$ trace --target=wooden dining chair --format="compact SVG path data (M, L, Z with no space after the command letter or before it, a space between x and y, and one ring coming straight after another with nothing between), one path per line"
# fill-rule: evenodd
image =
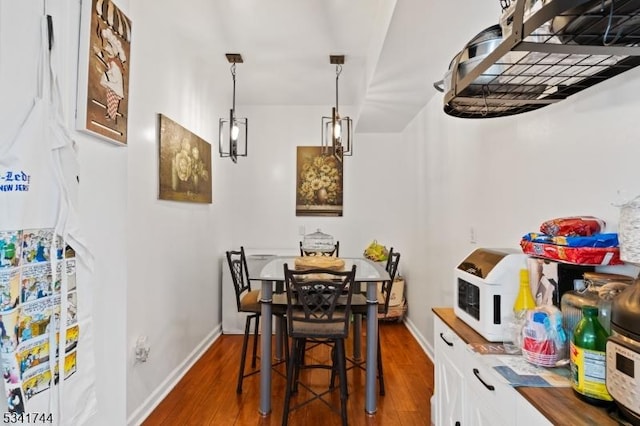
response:
M312 250L307 250L303 249L303 245L302 241L299 242L300 252L300 256L328 256L339 257L339 240L334 245L333 250L324 252Z
M284 266L285 286L287 298L287 324L288 334L292 339L291 353L289 359L282 425L287 426L290 412L319 398L336 412L334 405L321 398L334 389L332 378L327 391L315 392L311 387L304 387L311 392L312 397L291 407L291 395L297 393L301 370L316 368L331 369L332 374L337 371L340 384L340 412L343 426L347 426L347 402L348 394L347 387L345 341L349 333L351 306L356 268L355 264L349 271L337 271L326 269L313 269L301 271L289 269L285 262ZM317 341L325 341L333 344L332 357L332 364L307 364L303 362L306 341L311 339Z

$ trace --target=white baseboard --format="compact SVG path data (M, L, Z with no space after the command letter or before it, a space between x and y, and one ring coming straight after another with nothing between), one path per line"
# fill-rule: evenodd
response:
M429 345L427 341L424 337L418 330L408 316L406 316L404 322L411 333L418 342L428 357L434 362L434 355L433 346Z
M131 414L127 420L127 425L132 426L139 426L151 413L177 384L188 371L192 368L195 363L222 334L221 324L208 335L201 342L189 355L181 364L177 366L174 370L146 400Z

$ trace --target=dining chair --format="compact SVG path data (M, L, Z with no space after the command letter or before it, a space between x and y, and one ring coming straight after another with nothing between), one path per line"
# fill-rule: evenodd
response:
M227 262L229 266L234 287L238 312L247 314L246 316L242 350L236 392L242 394L242 386L244 378L258 373L260 370L256 368L259 325L261 315L260 290L253 290L248 275L248 268L244 248L241 246L239 251L226 251ZM253 337L253 342L251 366L251 372L245 373L246 356L252 321L255 322ZM288 338L285 329L283 335L283 340L285 348L285 362L288 362ZM283 321L284 317L284 313L277 312L273 314Z
M393 248L390 248L385 269L389 275L390 279L381 283L380 293L378 296L378 310L377 308L378 317L385 317L388 313L391 293L396 275L400 258L400 252L393 252ZM385 388L383 370L383 366L380 335L379 327L378 327L377 350L377 365L379 388L379 395L385 396ZM366 361L356 360L351 360L352 364L364 370ZM363 318L366 318L366 311L362 313ZM354 338L360 338L360 336L354 336Z
M243 313L247 313L246 318L241 357L236 392L242 394L242 384L245 377L255 374L260 371L256 368L258 334L261 309L259 298L260 290L252 290L250 281L248 278L248 271L244 249L242 246L239 251L227 251L226 255L234 287L238 312ZM246 356L252 320L255 322L251 365L252 371L246 374L245 371Z
M300 256L319 256L317 255L326 256L330 256L339 257L339 241L335 242L333 250L324 252L321 252L313 250L304 250L302 241L299 242L300 252Z
M389 306L393 284L395 279L400 258L400 252L395 252L390 248L387 263L385 268L390 278L389 280L382 283L381 290L382 300L378 299L378 312L379 316L385 316L388 314ZM377 351L378 377L379 381L379 391L380 395L385 395L385 389L384 382L382 357L380 336L379 327L378 328Z
M292 340L291 352L288 365L282 425L287 426L289 413L317 399L321 400L333 410L337 411L333 405L321 397L334 390L333 381L334 372L337 372L340 384L341 417L343 426L347 426L347 387L345 341L349 333L350 316L356 268L355 264L349 271L338 271L326 269L291 270L285 262L284 269L287 303L287 322L288 334ZM318 392L302 384L313 396L291 407L291 395L297 392L301 370L314 368L331 369L332 378L326 391ZM305 343L309 339L329 342L333 344L331 365L318 363L314 364L303 363Z

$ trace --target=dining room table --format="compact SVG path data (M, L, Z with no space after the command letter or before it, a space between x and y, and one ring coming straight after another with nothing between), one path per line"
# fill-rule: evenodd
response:
M283 288L284 278L284 265L294 268L296 256L258 255L247 256L248 280L261 282L261 292L260 296L262 321L261 326L260 391L259 413L264 416L271 414L272 358L272 321L266 320L271 317L273 311L274 295L274 288ZM377 293L378 283L389 280L389 275L382 265L363 257L353 258L341 257L345 264L344 269L349 271L354 264L356 268L355 282L358 286L366 285L365 299L366 309L366 348L365 371L365 413L370 414L375 414L377 407L377 394L376 390L377 372L378 306ZM359 337L361 333L360 322L354 321L354 335ZM359 358L359 346L354 343L354 357Z

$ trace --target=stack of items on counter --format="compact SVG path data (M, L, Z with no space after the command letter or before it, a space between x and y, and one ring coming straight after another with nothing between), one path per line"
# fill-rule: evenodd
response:
M523 252L530 255L574 264L587 265L615 265L624 263L620 259L617 233L601 233L605 225L603 220L590 216L583 217L570 217L553 219L545 222L540 226L540 233L530 233L523 236L520 244Z
M590 403L599 405L608 403L613 400L607 391L605 370L607 337L611 334L610 318L613 299L633 283L634 278L624 275L595 272L595 265L616 265L625 263L620 259L617 233L601 233L605 222L592 216L560 218L547 221L540 226L540 233L529 233L522 238L521 247L524 253L529 255L528 264L531 296L536 302L536 308L527 310L524 321L520 322L522 355L530 363L546 367L570 365L572 386L577 396Z

